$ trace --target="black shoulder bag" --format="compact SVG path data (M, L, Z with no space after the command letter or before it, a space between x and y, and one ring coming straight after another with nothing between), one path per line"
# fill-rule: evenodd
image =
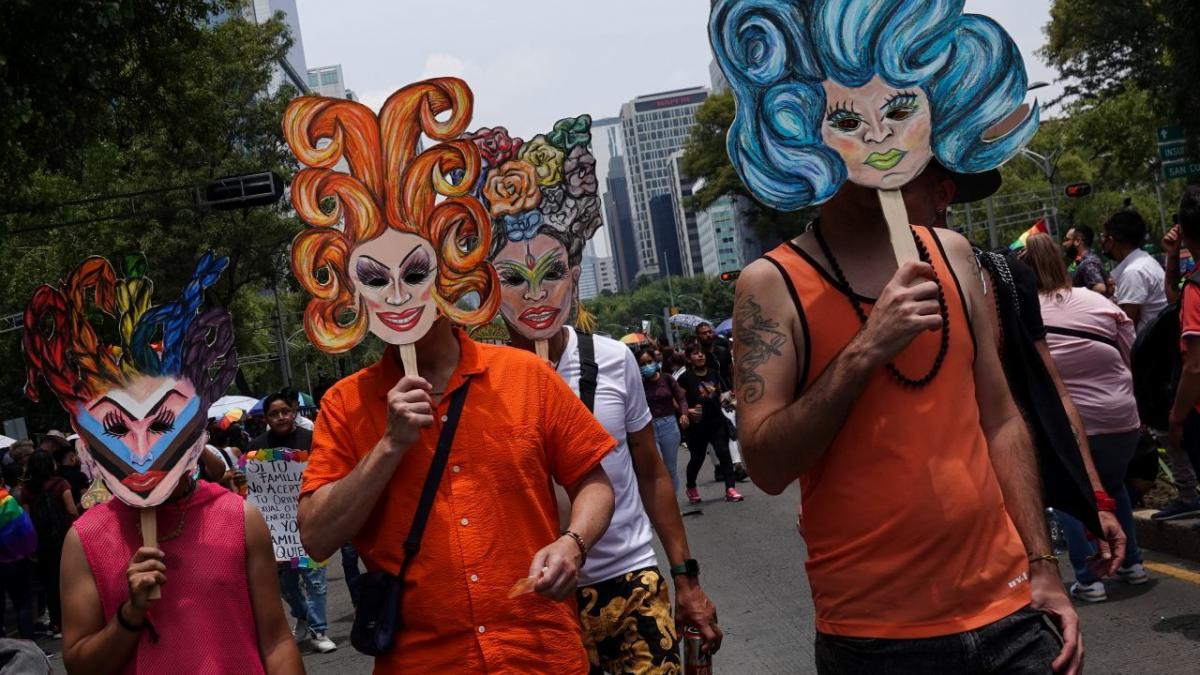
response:
M448 457L470 384L469 378L452 396L446 421L441 431L436 449L408 535L403 544L405 555L398 576L382 571L370 572L359 576L356 581L359 587L359 599L351 634L351 643L357 651L370 656L382 656L394 649L396 636L400 628L402 600L405 574L412 560L419 551L424 531Z
M595 395L598 381L598 365L595 359L594 337L591 333L577 332L581 371L579 386L579 395L581 400L590 412L594 412Z

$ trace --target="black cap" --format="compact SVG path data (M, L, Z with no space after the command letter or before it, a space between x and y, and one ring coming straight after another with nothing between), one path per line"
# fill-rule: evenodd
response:
M976 174L966 174L949 171L934 158L933 162L943 169L955 183L956 191L952 204L965 204L980 201L994 195L1002 185L1002 180L999 170L995 169Z

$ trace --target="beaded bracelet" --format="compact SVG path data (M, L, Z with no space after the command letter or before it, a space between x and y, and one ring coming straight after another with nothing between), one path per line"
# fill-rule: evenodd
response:
M579 549L581 557L580 565L583 565L586 561L588 553L588 548L581 536L573 531L567 530L563 536L567 536L573 539Z

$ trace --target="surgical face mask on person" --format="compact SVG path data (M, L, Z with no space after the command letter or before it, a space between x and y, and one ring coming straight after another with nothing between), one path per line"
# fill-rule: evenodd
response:
M659 364L655 363L650 363L641 366L640 369L642 375L646 378L651 378L659 371Z

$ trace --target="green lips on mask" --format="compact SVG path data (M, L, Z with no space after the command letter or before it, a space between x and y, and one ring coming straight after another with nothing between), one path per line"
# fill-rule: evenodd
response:
M887 171L896 167L908 153L898 149L893 149L885 153L871 153L863 163L881 171Z

